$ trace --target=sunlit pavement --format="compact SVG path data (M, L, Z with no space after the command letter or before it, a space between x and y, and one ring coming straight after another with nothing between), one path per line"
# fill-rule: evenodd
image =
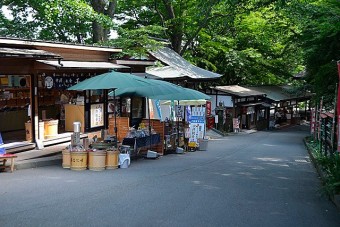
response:
M336 208L326 196L322 196L321 183L310 161L302 140L309 133L303 125L284 129L216 138L209 141L207 151L190 152L182 155L168 155L155 160L140 159L133 161L129 168L96 172L88 170L79 172L64 169L59 166L51 166L32 169L19 170L12 173L0 173L0 199L1 203L0 226L169 226L339 226L340 216Z

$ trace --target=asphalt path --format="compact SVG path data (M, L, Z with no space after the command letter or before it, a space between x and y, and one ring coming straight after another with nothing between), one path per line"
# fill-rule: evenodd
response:
M308 133L300 126L283 130L259 132L229 136L209 141L208 150L192 152L181 155L167 155L156 160L148 160L144 159L134 160L129 168L96 172L88 170L84 171L75 171L64 169L60 166L50 166L33 169L19 170L12 173L0 173L0 226L138 226L284 226L339 226L340 215L334 204L322 194L321 183L304 147L303 139Z

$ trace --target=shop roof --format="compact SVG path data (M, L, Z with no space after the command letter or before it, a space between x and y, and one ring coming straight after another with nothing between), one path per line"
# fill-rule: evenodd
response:
M4 48L0 48L0 57L5 58L14 58L12 57L20 58L24 58L43 59L56 59L61 58L61 56L57 54L42 50L28 49L8 48L2 47Z
M181 78L190 77L190 75L183 70L172 66L166 66L162 67L158 67L147 70L147 73L155 76L158 77L165 79Z
M91 50L95 51L114 52L122 52L122 49L118 48L102 46L91 45L87 45L76 43L70 43L54 42L50 41L32 40L20 39L16 38L0 37L0 45L15 46L38 47L48 47L61 48L70 49Z
M258 102L254 103L236 103L237 106L241 106L245 107L250 106L256 106L261 105L265 107L272 107L272 105L264 102Z
M136 65L151 66L155 65L155 61L145 60L129 59L116 59L118 60L113 60L113 62L114 62L121 65Z
M236 85L232 85L228 86L218 86L212 87L212 89L223 92L231 94L237 96L242 97L259 96L263 96L266 94L263 92L261 92L253 89L240 86Z
M127 66L119 65L108 62L95 62L75 61L61 61L41 60L36 60L39 62L48 65L58 68L63 68L63 69L67 68L71 68L73 69L77 68L82 69L129 69L129 67Z
M313 95L311 94L313 93L307 92L296 93L288 92L294 87L286 85L284 86L276 86L272 85L274 86L254 86L248 87L248 88L261 92L265 93L267 98L272 100L276 102L287 100L290 100L304 98L309 98Z
M222 76L222 75L215 73L209 71L198 67L193 65L186 60L177 53L168 47L164 47L150 53L151 57L152 56L169 67L159 67L148 70L146 72L163 78L181 78L188 77L192 79L216 79Z
M156 76L148 73L136 73L132 72L131 74L144 78L154 79L158 79L159 80L163 78L161 78Z

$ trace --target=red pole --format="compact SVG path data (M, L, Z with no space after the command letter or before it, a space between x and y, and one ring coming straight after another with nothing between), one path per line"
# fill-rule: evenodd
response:
M338 86L338 90L337 107L337 129L338 127L337 134L337 151L340 152L340 61L337 61L338 71L339 81Z

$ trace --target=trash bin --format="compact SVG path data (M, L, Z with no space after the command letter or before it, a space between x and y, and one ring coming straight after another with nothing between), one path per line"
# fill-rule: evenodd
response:
M119 164L120 168L128 168L130 164L130 154L119 154Z
M199 139L199 150L204 151L208 150L207 149L208 143L208 139Z

